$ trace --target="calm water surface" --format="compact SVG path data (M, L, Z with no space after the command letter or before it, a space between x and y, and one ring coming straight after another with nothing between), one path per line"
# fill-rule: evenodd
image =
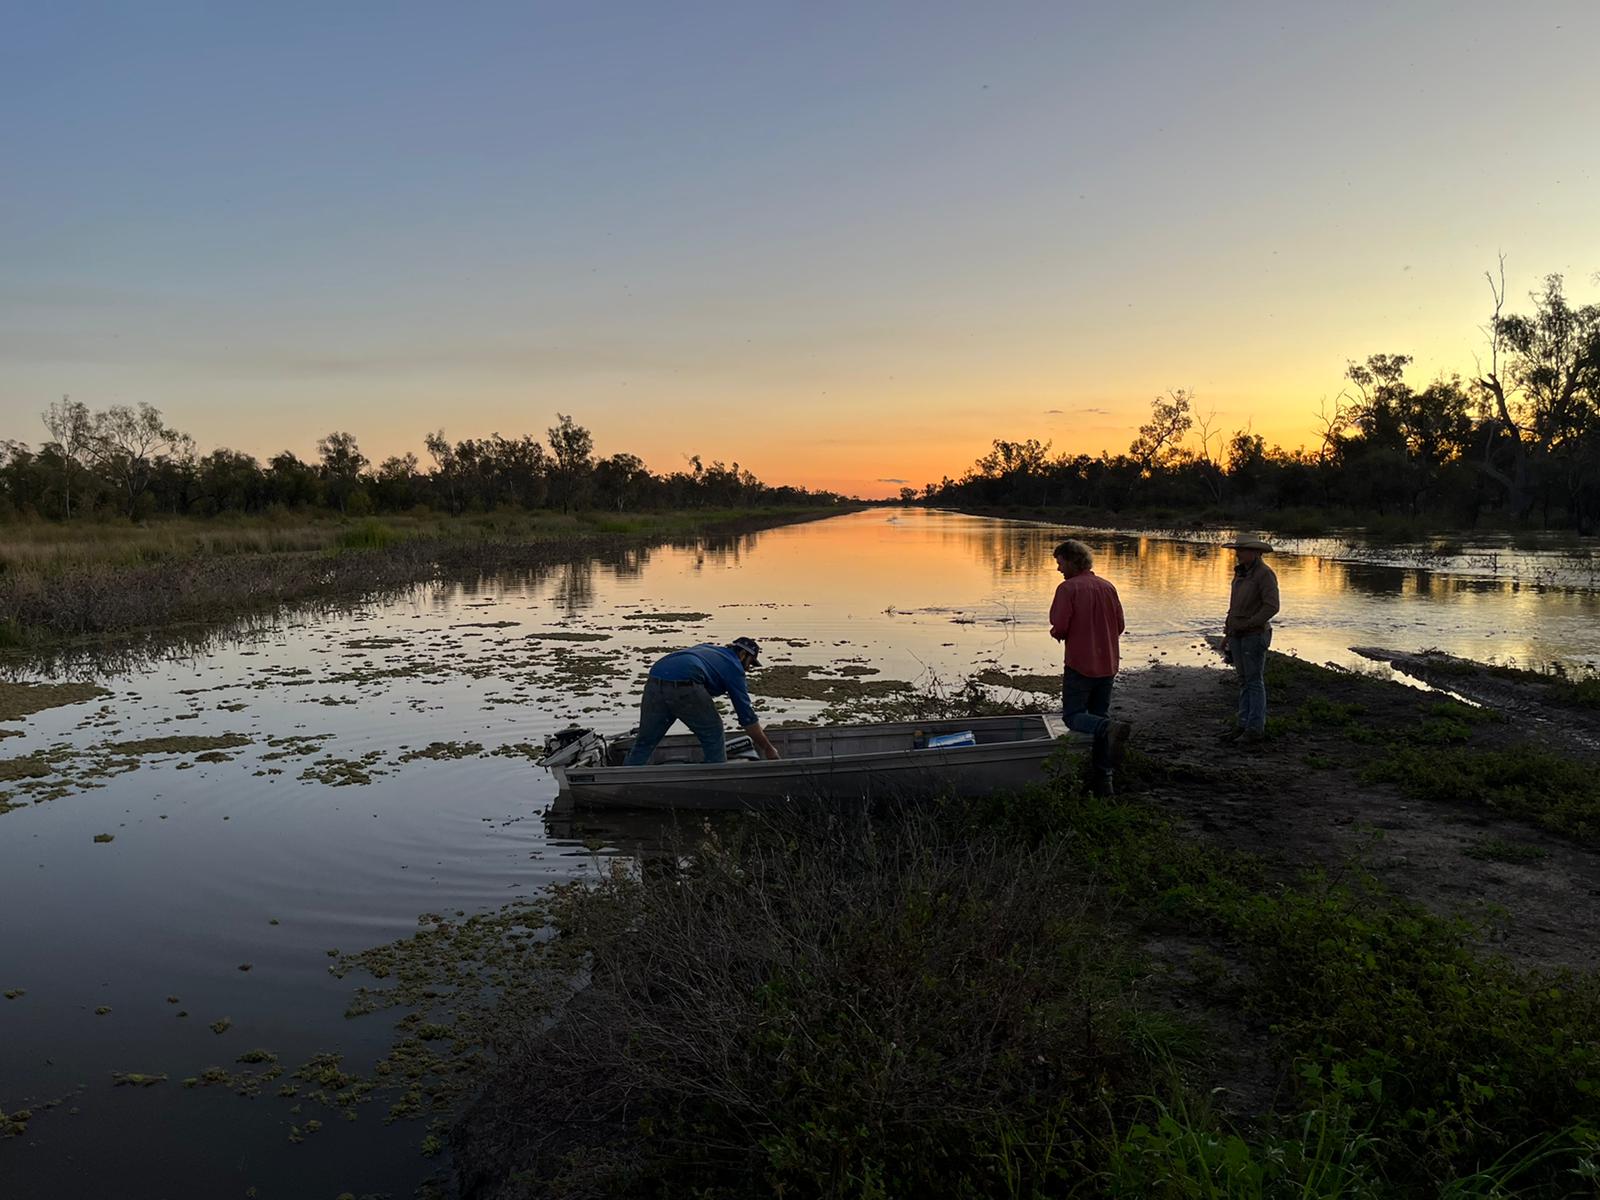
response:
M291 1066L322 1050L342 1051L353 1069L366 1069L388 1044L391 1017L343 1018L357 980L329 976L329 949L355 950L406 935L422 911L482 910L596 870L596 829L545 819L554 789L526 758L493 750L538 740L574 718L613 732L631 728L636 685L655 656L683 644L750 634L767 643L766 662L877 668L882 678L954 680L980 667L1052 673L1060 662L1041 622L1056 580L1050 554L1061 530L947 514L876 510L693 548L667 548L413 592L398 600L331 617L297 618L190 658L95 676L111 697L37 715L0 744L0 758L54 750L63 797L0 815L0 989L24 992L0 1003L0 1110L62 1103L37 1115L25 1136L0 1142L0 1197L100 1197L335 1197L339 1192L408 1194L434 1166L417 1154L418 1124L382 1125L382 1102L290 1145L288 1101L179 1087L178 1080L262 1046ZM1339 559L1323 552L1276 557L1285 599L1276 646L1318 661L1354 662L1349 646L1437 647L1476 658L1592 667L1600 662L1600 594L1537 582L1564 576L1535 553L1504 561L1466 546L1440 570ZM1124 664L1213 661L1199 645L1223 611L1232 557L1211 545L1107 534L1089 536L1103 574L1118 584L1130 619ZM144 756L135 771L94 777L95 748L128 739L224 733L251 738L228 762L197 762L194 753ZM413 751L443 741L478 743L467 758L403 760ZM171 1082L147 1089L112 1087L111 1072L168 1073ZM771 717L814 713L814 701L767 701ZM332 785L341 765L359 765L370 781Z

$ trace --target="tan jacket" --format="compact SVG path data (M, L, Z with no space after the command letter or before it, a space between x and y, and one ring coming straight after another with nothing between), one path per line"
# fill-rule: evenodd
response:
M1262 560L1258 560L1245 570L1236 572L1232 582L1229 611L1226 618L1224 632L1228 636L1261 633L1268 629L1272 618L1280 609L1279 585L1274 571Z

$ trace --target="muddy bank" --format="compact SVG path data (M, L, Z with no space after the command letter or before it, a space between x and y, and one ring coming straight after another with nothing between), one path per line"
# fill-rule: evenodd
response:
M1486 706L1523 723L1529 731L1583 755L1600 753L1600 674L1577 678L1565 673L1532 671L1509 666L1482 663L1430 649L1412 653L1377 647L1356 646L1352 650L1370 660L1383 663L1412 678Z
M1134 744L1144 757L1146 796L1180 814L1195 835L1295 867L1313 865L1336 872L1361 863L1395 892L1438 913L1489 921L1485 941L1522 963L1592 969L1600 965L1600 942L1591 933L1600 923L1600 843L1506 811L1502 789L1480 784L1449 795L1407 787L1408 776L1378 769L1399 754L1400 766L1417 765L1442 774L1451 763L1549 746L1544 727L1582 720L1570 710L1548 709L1535 726L1514 707L1485 710L1486 720L1455 711L1445 696L1362 674L1319 667L1273 653L1269 676L1270 740L1255 749L1220 744L1215 738L1229 723L1237 692L1231 670L1159 666L1121 676L1115 706L1137 724ZM1587 770L1600 765L1570 741L1561 756ZM1394 749L1396 737L1421 737L1421 743ZM1538 781L1522 778L1511 785L1526 791Z

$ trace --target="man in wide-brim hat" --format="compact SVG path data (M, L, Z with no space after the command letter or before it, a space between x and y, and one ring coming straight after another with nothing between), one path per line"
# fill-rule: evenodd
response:
M1236 724L1222 735L1224 741L1258 743L1265 739L1266 712L1265 663L1271 640L1271 621L1281 608L1277 575L1262 557L1274 549L1267 541L1252 537L1224 544L1238 555L1231 587L1230 603L1224 627L1225 655L1237 671L1240 690Z

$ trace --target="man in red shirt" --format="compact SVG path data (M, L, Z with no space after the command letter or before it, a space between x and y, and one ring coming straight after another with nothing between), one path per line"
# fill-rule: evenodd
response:
M1119 639L1126 626L1116 587L1094 574L1092 554L1082 541L1066 540L1053 551L1063 581L1057 588L1050 612L1051 636L1064 643L1063 717L1070 729L1095 735L1094 764L1102 773L1120 764L1132 726L1108 716L1114 679L1120 666Z

